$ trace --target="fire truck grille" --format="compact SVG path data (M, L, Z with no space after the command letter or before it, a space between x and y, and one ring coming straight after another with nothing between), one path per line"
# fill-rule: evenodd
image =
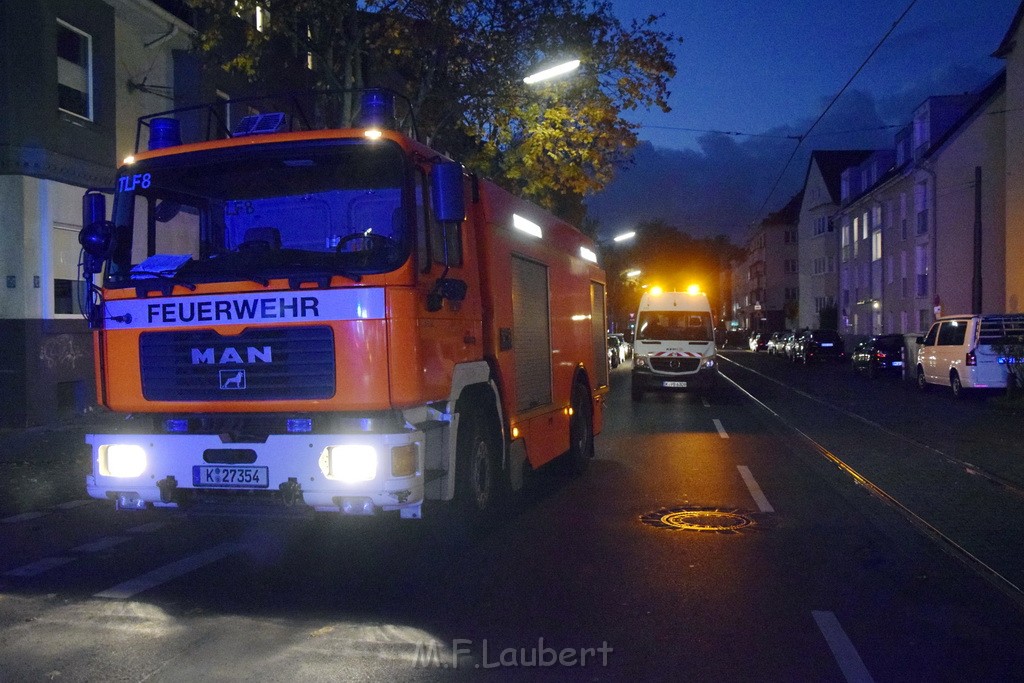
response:
M140 354L143 396L148 400L185 401L228 401L318 399L333 397L335 391L335 359L333 333L329 327L252 328L236 336L224 337L211 330L183 332L148 332L140 335Z
M697 370L700 362L700 358L661 357L652 357L650 360L652 369L663 372L693 372Z

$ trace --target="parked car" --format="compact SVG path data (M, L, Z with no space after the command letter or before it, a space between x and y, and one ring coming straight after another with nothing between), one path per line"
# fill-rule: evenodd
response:
M883 374L900 376L904 368L904 337L899 334L886 334L872 337L857 344L851 355L851 360L854 371L863 374L870 379Z
M783 350L782 346L784 342L787 331L778 331L771 334L768 340L766 350L769 355L781 355Z
M722 348L748 348L748 344L749 340L748 335L744 330L730 330L725 332Z
M930 385L949 386L955 398L962 398L972 389L1005 389L1009 380L1008 365L1017 360L999 349L1008 340L1024 336L1024 314L1000 314L996 315L967 315L945 316L934 322L926 335L918 338L919 346L915 374L919 390L926 390Z
M781 343L781 355L791 362L795 360L796 343L801 333L797 331L792 331L787 333L786 334Z
M769 337L769 333L759 332L753 332L750 337L748 343L750 351L762 351L766 350Z
M794 355L795 359L806 364L816 361L825 361L844 362L846 358L844 342L837 332L832 330L809 330L802 333L795 345Z
M611 336L615 337L619 340L620 356L621 362L632 357L632 346L626 339L624 333L611 333Z
M608 360L609 364L612 369L617 368L620 363L624 361L624 351L621 346L619 338L613 335L607 335Z

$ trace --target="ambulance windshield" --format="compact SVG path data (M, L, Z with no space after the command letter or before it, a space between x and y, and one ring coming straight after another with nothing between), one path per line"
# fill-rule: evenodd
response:
M411 242L407 207L403 200L404 157L396 144L351 143L262 145L160 157L126 166L119 177L113 219L116 230L115 251L107 278L111 285L136 286L139 279L171 276L192 283L250 278L259 281L270 278L341 274L351 277L394 270L408 259Z
M712 327L710 314L706 312L670 311L644 311L640 313L637 325L637 340L651 340L698 341L706 342L712 340Z

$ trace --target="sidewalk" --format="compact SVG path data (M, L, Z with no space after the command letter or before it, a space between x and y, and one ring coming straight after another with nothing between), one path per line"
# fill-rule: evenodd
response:
M86 434L96 431L105 431L115 428L124 420L124 416L113 413L105 409L95 409L86 413L76 415L52 424L21 428L0 428L0 464L16 464L47 463L73 460L83 455L88 461L89 450L84 438Z

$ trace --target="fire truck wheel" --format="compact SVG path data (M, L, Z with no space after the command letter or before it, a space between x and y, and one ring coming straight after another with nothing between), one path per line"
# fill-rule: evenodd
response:
M583 382L577 381L572 390L570 423L569 428L570 446L567 460L570 472L575 475L581 475L586 469L594 453L593 414L592 406L587 388Z
M484 407L471 406L461 413L456 458L456 498L467 515L481 522L484 515L496 508L501 491L501 472L494 416Z

